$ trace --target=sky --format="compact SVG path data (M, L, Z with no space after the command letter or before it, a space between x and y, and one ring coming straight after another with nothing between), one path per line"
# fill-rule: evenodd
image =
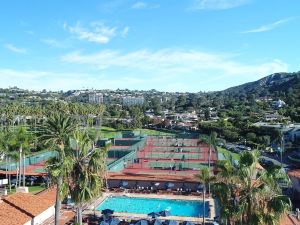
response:
M25 0L5 0L0 2L0 87L5 88L12 86L34 90L68 90L92 88L97 89L126 89L136 90L185 91L190 92L223 90L229 87L256 80L276 72L299 72L300 60L300 46L299 42L300 32L300 0L88 0Z

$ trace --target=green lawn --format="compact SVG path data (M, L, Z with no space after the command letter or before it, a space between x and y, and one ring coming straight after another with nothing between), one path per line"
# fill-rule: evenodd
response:
M116 135L120 132L115 129L110 127L102 126L101 128L100 137L103 138L112 138L116 136ZM95 127L92 127L88 128L89 131L94 132L98 132L99 130L100 129Z
M45 189L47 189L43 186L44 187L40 186L29 186L29 192L33 194L35 194ZM13 187L11 192L8 191L8 194L11 194L16 192L16 189L14 188Z
M144 134L151 136L151 135L155 136L156 135L162 135L175 136L175 134L171 132L160 131L148 129L137 129L134 131L140 131Z
M227 158L231 155L234 160L239 160L240 156L239 154L235 153L232 152L221 147L217 147L217 149L219 153L223 153Z
M101 138L112 138L114 137L121 132L122 132L121 130L117 130L113 128L104 126L103 127L102 125L100 134ZM137 131L150 136L153 135L164 135L173 136L176 134L169 132L165 132L148 129L136 129L133 131ZM96 128L88 128L89 130L93 132L96 132L100 129ZM126 131L128 131L127 129Z

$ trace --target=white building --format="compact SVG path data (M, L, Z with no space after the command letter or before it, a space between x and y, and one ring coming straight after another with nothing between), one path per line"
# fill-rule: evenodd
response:
M144 104L144 97L134 97L126 96L128 97L123 97L122 100L124 106L142 105Z
M94 104L103 104L103 94L99 93L90 93L88 96L88 102Z

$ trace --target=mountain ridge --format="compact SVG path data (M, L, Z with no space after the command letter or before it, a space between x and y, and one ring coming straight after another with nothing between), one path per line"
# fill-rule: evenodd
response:
M275 91L288 91L289 88L296 88L296 89L300 88L300 70L299 72L289 73L275 73L267 76L255 81L246 83L236 86L228 88L220 92L229 94L233 94L244 93L249 94L252 92L258 93L259 94L263 94L260 92L266 91L271 92L271 93Z

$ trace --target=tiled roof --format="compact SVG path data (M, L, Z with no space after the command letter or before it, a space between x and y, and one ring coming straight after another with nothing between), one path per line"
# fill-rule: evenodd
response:
M288 175L294 177L296 177L300 179L300 169L296 169L298 170L292 170L288 171Z
M55 204L56 192L56 188L51 188L47 189L37 194L36 195L42 198L46 201L47 201L49 205L53 205Z
M162 181L181 182L192 182L194 183L199 181L192 175L187 175L185 176L173 174L137 174L129 173L115 172L111 172L109 173L108 174L108 179L111 180L127 180L146 181Z
M1 202L0 205L0 225L22 225L31 220L32 218L28 215L22 212L18 209L5 202Z
M38 195L33 195L29 193L15 193L3 199L3 201L21 210L26 212L29 215L36 216L40 214L55 204L51 202L47 199L44 199L44 198Z
M280 221L280 225L300 225L300 221L295 218L294 216L288 215L284 215Z
M22 225L30 220L34 217L40 214L55 204L55 189L48 189L37 195L35 195L28 193L16 193L8 196L2 199L0 203L0 225Z

